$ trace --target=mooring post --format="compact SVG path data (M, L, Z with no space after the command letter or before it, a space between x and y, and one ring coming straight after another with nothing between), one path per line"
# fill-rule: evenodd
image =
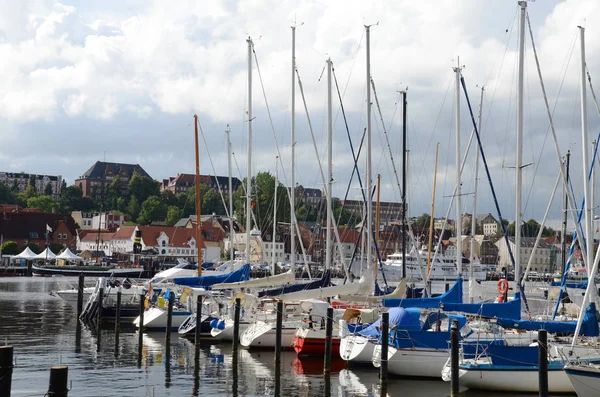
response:
M10 396L11 392L11 386L13 367L13 346L0 346L0 396Z
M101 285L99 289L98 298L97 323L99 329L102 321L103 310L104 294L104 285Z
M549 392L548 387L548 359L547 350L548 346L547 341L547 330L538 330L538 355L539 377L539 397L547 397Z
M459 390L459 341L458 324L458 320L453 320L451 327L451 397L458 396Z
M240 298L236 298L235 302L234 313L234 321L233 338L232 347L234 351L234 353L238 353L237 352L239 341L239 326L240 318L241 304L241 300Z
M277 304L276 330L275 356L275 361L276 365L280 365L280 360L282 344L282 333L283 311L283 301L278 301Z
M121 287L119 287L117 293L116 311L115 316L116 314L115 321L115 357L118 357L119 344L120 332L121 307L122 299L122 294Z
M83 273L79 274L78 284L78 288L77 309L77 318L79 319L81 315L83 308L83 302L84 282L84 277Z
M169 293L168 306L167 318L166 335L166 343L167 351L170 351L171 332L173 311L174 299L175 297L173 292L172 291ZM197 322L196 326L198 327L199 326L198 321Z
M68 366L53 366L50 371L50 375L49 386L47 394L50 397L67 397L69 391L68 386Z
M145 298L145 294L143 293L139 295L140 303L139 321L138 336L138 367L141 366L142 355L143 341L143 330L144 322Z
M196 317L195 336L195 346L196 348L200 347L201 343L201 334L202 312L202 296L198 294L197 299Z
M382 328L381 345L380 368L380 379L381 383L386 383L388 376L388 354L389 332L389 313L385 311L382 315L382 320L381 324Z
M324 367L324 371L326 374L330 373L331 369L332 342L333 322L333 310L332 306L327 308L326 329L325 348Z

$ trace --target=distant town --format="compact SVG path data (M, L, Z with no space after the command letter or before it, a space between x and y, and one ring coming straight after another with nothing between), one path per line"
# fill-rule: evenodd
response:
M39 254L47 245L55 254L67 247L89 262L98 263L113 261L129 263L133 249L133 238L136 231L142 231L142 251L166 262L174 262L179 258L194 261L197 256L198 244L195 233L198 220L195 212L195 175L183 173L160 181L154 180L140 165L97 161L69 187L61 176L6 172L0 172L0 243L2 256L15 255L26 247ZM229 259L231 244L235 252L245 252L245 191L239 178L232 178L232 193L234 212L232 216L233 234L227 212L229 197L229 178L224 176L201 175L201 247L204 261L213 262ZM252 261L266 264L290 262L290 209L286 186L277 186L277 216L275 232L273 226L275 178L264 171L253 178L253 206L256 228L260 231L261 243L251 243ZM482 215L463 214L461 234L463 253L468 259L473 237L475 255L483 265L499 270L511 263L500 223L490 212ZM297 247L303 246L308 261L320 264L325 260L325 237L324 218L326 202L323 191L298 185L295 189L298 226ZM364 207L362 201L333 198L332 203L341 243L334 245L334 258L340 258L340 247L345 261L361 257L361 230ZM402 249L401 203L381 202L378 217L377 245L382 259ZM554 272L561 261L562 241L561 233L544 226L541 240L532 259L532 272ZM435 218L433 223L434 245L440 239L443 252L456 244L454 219ZM407 218L420 246L429 242L430 215L423 214ZM533 219L523 224L522 258L529 258L541 225ZM514 224L503 220L509 236L509 243L514 251ZM304 261L303 253L298 249L296 261ZM472 222L475 222L475 235L471 236ZM565 235L569 245L573 236Z

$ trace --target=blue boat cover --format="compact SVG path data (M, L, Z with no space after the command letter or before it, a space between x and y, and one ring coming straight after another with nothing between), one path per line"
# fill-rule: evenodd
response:
M521 304L520 293L515 293L515 299L509 302L495 303L443 303L442 308L444 311L453 312L458 312L476 314L485 317L493 318L495 317L507 319L519 320L521 317Z
M493 365L504 366L538 366L538 346L511 346L495 344L487 345L486 353L491 359Z
M389 315L389 324L390 328L400 328L412 330L421 330L420 318L420 313L418 309L407 309L395 307L397 308L392 308L388 311ZM378 338L381 334L381 316L379 319L358 333L361 335L376 338Z
M458 278L455 284L444 294L437 297L429 298L405 298L401 299L397 298L390 298L382 300L385 307L398 307L429 308L435 308L439 307L441 303L451 302L462 303L463 293L463 282L462 278Z
M404 329L397 327L390 332L390 337L389 344L399 349L407 348L436 349L447 350L451 335L450 330L440 331L435 331L430 328L433 323L427 321L421 329L414 330ZM453 320L458 320L458 325L460 330L467 322L465 315L455 315L440 313L440 320L447 318L450 322Z
M550 333L572 334L575 332L577 321L562 322L558 321L538 321L516 320L502 318L498 318L497 323L505 328L509 328L533 331L540 330L546 330ZM599 336L599 330L595 303L591 303L586 309L582 322L580 333L583 336Z
M287 293L295 292L314 289L323 288L331 286L330 270L326 270L323 275L321 279L305 283L288 285L273 289L261 291L258 294L259 297L270 296L278 296Z
M245 281L250 278L250 264L246 264L236 271L221 275L217 275L196 277L190 277L174 278L173 280L175 284L191 287L199 287L208 288L215 284L222 283L227 283Z

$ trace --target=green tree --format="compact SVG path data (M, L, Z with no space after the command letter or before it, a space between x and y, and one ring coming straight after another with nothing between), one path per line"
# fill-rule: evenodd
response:
M167 206L162 202L158 196L150 196L147 200L143 202L137 221L141 224L150 224L152 221L165 220L167 213Z
M138 201L136 197L132 195L127 206L126 211L132 220L134 220L138 218L140 211L140 206Z
M211 188L201 197L202 201L202 206L201 210L202 214L213 214L211 213L220 214L224 214L222 202L218 194L215 189Z
M19 186L16 178L14 178L12 183L11 190L15 194L19 192Z
M39 196L39 193L34 186L35 185L28 185L24 192L18 194L25 202L30 198Z
M178 204L178 196L176 196L174 192L170 190L165 190L160 193L161 202L162 201L165 205L170 206L177 206Z
M108 210L117 209L118 205L118 200L121 196L121 185L120 176L116 175L108 186L107 189L106 200L106 209Z
M176 223L181 219L181 211L178 207L174 206L169 206L168 209L167 213L166 222L169 226L173 226Z
M66 212L81 210L81 202L83 195L82 189L77 186L73 185L65 188L61 192L60 205L61 211Z
M430 215L426 213L423 213L422 215L417 218L415 222L415 226L420 229L428 228L430 223Z
M37 254L38 254L42 251L37 243L30 243L23 247L23 250L28 247L30 250Z
M53 195L53 190L52 186L50 182L48 182L45 186L44 191L44 195L51 196Z
M160 196L160 186L159 182L145 176L141 176L135 171L128 184L129 193L130 197L135 196L140 202L144 202L151 196Z
M2 255L17 255L19 252L18 246L16 242L14 241L6 241L2 244L1 249Z
M3 183L0 182L0 204L12 204L16 203L17 199L17 198L14 192L10 189Z
M52 243L48 245L50 249L53 253L58 254L64 249L64 245L62 244L56 243Z
M89 212L96 208L98 208L98 205L96 201L92 198L88 196L84 197L82 197L80 201L79 207L78 209L85 212Z
M117 204L116 209L121 212L124 213L125 213L127 205L126 204L125 198L121 197L118 197L117 200Z
M33 186L35 190L36 187L36 184L37 180L36 176L32 174L30 174L29 181L29 186Z
M30 208L38 208L44 212L49 213L59 208L59 204L50 196L43 195L43 196L32 197L27 200L27 206Z

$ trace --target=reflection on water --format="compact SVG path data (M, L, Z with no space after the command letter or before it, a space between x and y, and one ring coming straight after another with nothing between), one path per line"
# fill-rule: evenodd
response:
M229 396L380 396L381 391L377 371L372 368L355 367L346 369L344 361L332 359L332 372L329 380L323 376L323 358L300 359L292 352L282 352L280 376L276 383L275 354L271 351L248 351L241 348L235 358L229 344L210 345L208 341L200 348L175 334L171 335L170 358L166 356L165 333L145 333L138 366L138 334L134 329L122 327L118 340L110 327L101 330L85 325L77 327L74 310L59 297L51 296L49 292L59 287L54 278L7 278L0 280L0 341L12 344L17 363L13 373L13 396L44 395L47 390L50 366L60 363L69 366L69 380L74 383L69 397L82 396ZM387 387L387 396L449 396L449 384L433 380L423 381L391 378ZM468 391L469 396L492 396L488 393L475 393Z

